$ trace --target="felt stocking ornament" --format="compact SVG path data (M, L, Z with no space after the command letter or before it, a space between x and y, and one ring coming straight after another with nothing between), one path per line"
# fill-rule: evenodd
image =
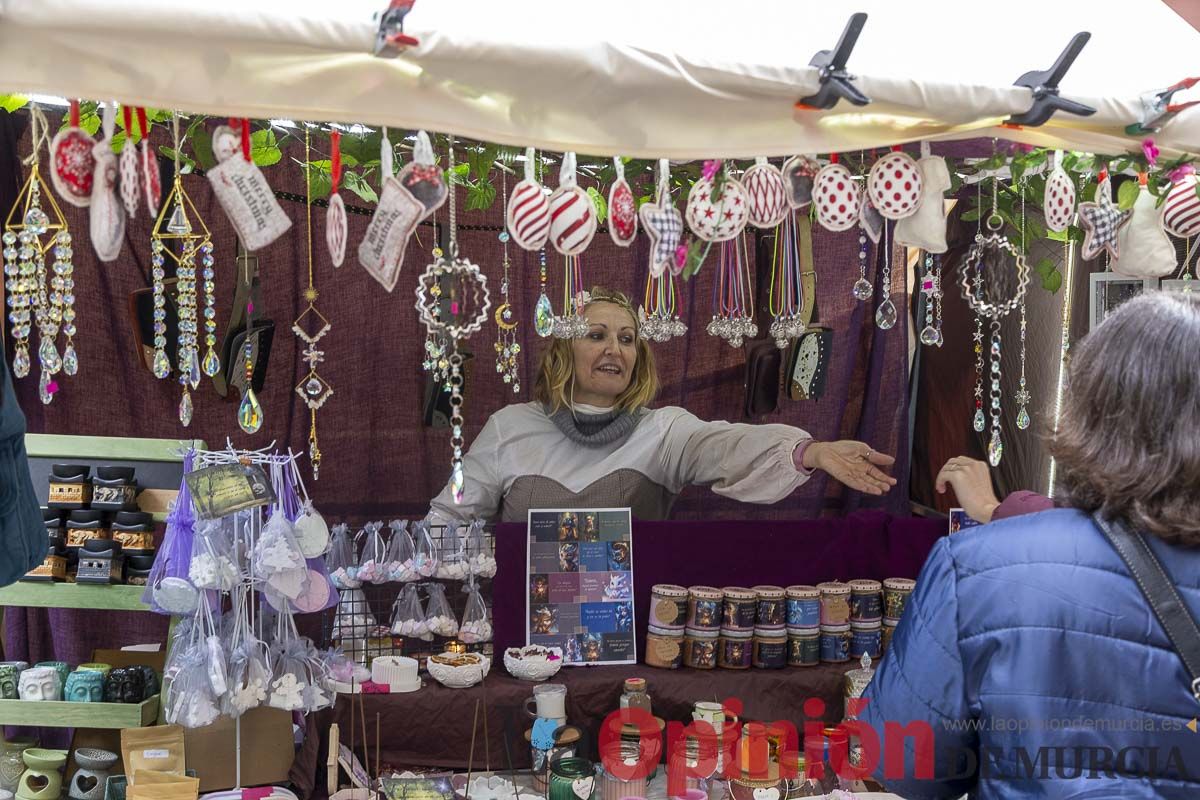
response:
M784 179L788 189L788 203L794 209L801 209L811 204L815 176L820 169L820 164L808 156L798 155L792 157L784 164L783 171Z
M659 178L655 202L643 204L639 210L641 221L650 238L649 270L651 277L658 278L674 263L676 250L679 246L683 231L683 217L673 204L670 196L669 163L665 158L659 161Z
M145 109L140 106L137 110L137 119L139 126L141 140L140 144L141 150L140 160L142 179L142 186L149 216L154 220L158 216L162 194L161 173L157 158L149 139L150 132Z
M834 232L844 231L853 227L860 219L862 200L860 192L849 170L838 162L836 153L831 156L831 163L823 167L815 176L812 194L812 203L816 209L818 223L827 230Z
M291 220L279 205L263 173L251 160L249 120L243 119L239 121L231 120L239 129L236 134L231 128L221 127L214 132L213 151L220 162L206 173L216 197L246 248L252 251L259 250L275 241L292 226ZM240 148L235 147L240 139Z
M898 221L895 227L895 239L896 243L938 254L946 252L948 248L946 238L947 223L944 208L944 192L950 188L951 182L949 172L943 157L931 155L929 142L921 142L922 157L917 163L921 174L922 192L917 209L913 214Z
M549 238L550 214L549 199L535 176L535 149L529 146L525 151L524 179L517 183L512 192L507 206L506 221L508 231L514 242L523 249L533 251L541 249Z
M782 172L764 157L757 157L755 165L746 170L741 180L749 199L748 224L763 229L774 228L782 222L789 209L787 201L787 189Z
M555 249L563 255L577 255L583 252L590 243L597 229L597 220L595 208L589 196L576 182L576 154L568 151L564 156L560 172L560 184L550 198L550 240Z
M94 248L101 261L112 262L118 257L124 239L126 215L119 198L117 189L118 163L116 154L112 152L111 142L115 127L116 104L111 102L105 105L102 127L102 138L93 144L94 171L92 185L92 198L89 209L89 233Z
M426 212L426 207L392 175L392 147L385 128L381 146L381 172L383 179L379 202L358 249L359 264L389 292L393 290L398 280L402 266L407 242Z
M1128 224L1122 227L1118 234L1120 255L1111 264L1112 271L1133 277L1144 278L1159 278L1172 274L1177 267L1175 248L1165 230L1154 197L1147 188L1147 174L1141 172L1139 193L1134 203Z
M125 138L119 161L120 188L122 200L128 215L131 219L135 218L139 202L140 187L139 180L139 157L135 146L132 141L132 128L133 124L132 107L125 106L122 108Z
M624 176L624 163L620 157L614 157L613 161L616 174L616 179L610 189L608 197L608 224L610 236L615 244L622 247L629 247L637 237L638 217L635 198L629 185Z
M401 169L397 177L402 187L421 203L425 210L422 219L431 215L446 202L448 192L443 169L437 165L430 139L426 131L419 131L414 145L412 162Z
M922 195L923 180L921 172L913 158L897 148L878 160L872 167L867 180L867 192L871 200L882 216L891 220L898 220L913 215L919 206Z
M342 166L340 148L340 131L335 129L331 133L331 195L325 218L326 243L334 268L340 267L344 260L348 231L348 222L344 202L339 193Z
M714 197L714 187L723 166L719 166L712 178L702 177L694 183L689 192L685 215L690 228L697 237L705 241L714 242L726 241L735 238L743 231L749 219L749 205L747 192L743 185L726 170L718 193Z
M52 159L51 180L57 192L67 203L79 207L87 207L91 201L95 163L93 152L94 140L79 127L80 118L79 101L73 99L70 103L70 124L57 133L50 145Z

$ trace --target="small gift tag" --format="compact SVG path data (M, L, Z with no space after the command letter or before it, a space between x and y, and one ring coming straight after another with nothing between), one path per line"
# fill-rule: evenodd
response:
M51 143L50 149L53 159L51 178L57 192L67 203L79 207L86 207L91 203L95 171L94 140L79 127L79 100L72 100L70 104L70 125L60 130Z
M122 109L125 137L119 161L120 188L122 200L128 215L131 219L136 217L140 191L138 169L139 171L139 160L136 148L132 141L132 127L133 123L132 108L125 105Z
M105 107L101 140L93 144L93 155L95 164L92 186L92 201L89 207L89 234L95 250L101 261L108 262L114 261L120 253L125 231L125 212L121 205L117 188L118 160L111 147L111 140L115 126L115 103L109 103Z
M246 248L251 251L260 250L276 240L291 227L291 221L279 205L261 170L249 158L248 120L242 120L242 149L240 155L231 156L208 171L207 175L216 196ZM228 135L219 137L227 142ZM214 145L214 155L218 151Z
M366 234L358 249L359 263L390 293L398 281L408 240L426 213L426 207L418 200L392 176L385 179L378 206L368 226Z
M142 178L142 186L149 215L152 219L158 216L162 194L161 173L157 158L149 139L149 126L147 122L146 111L141 106L137 110L137 118L139 126L141 139L140 145L141 149L140 161Z
M344 203L339 193L342 166L340 148L340 131L334 129L331 134L331 196L325 219L326 244L334 267L340 267L344 260L348 231L348 222Z

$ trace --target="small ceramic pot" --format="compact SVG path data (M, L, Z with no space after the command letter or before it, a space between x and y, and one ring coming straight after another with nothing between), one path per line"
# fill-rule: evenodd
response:
M160 689L160 683L158 673L151 667L147 665L137 665L136 668L142 673L144 684L143 699L147 699L159 693Z
M104 701L120 703L140 703L144 699L145 679L139 667L124 667L111 670L104 684Z
M22 672L19 681L19 691L20 699L30 701L57 700L61 699L62 684L55 669L48 667L33 667Z
M62 778L59 771L65 764L66 754L60 751L37 748L29 748L22 753L26 768L19 781L16 796L19 800L60 800L62 786Z
M63 700L74 702L101 702L104 698L104 687L105 677L100 671L81 670L69 674L63 694Z
M75 751L74 756L78 769L71 780L67 796L73 800L102 800L110 771L120 757L116 754L104 750L92 748L80 748Z
M71 671L70 665L63 661L43 661L34 665L37 667L49 667L55 670L59 677L60 687L65 685L67 678Z

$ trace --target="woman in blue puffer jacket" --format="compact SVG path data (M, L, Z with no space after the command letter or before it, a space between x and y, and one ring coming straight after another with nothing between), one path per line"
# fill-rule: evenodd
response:
M888 652L866 692L867 706L860 714L864 746L877 778L904 798L1112 798L1200 798L1200 706L1183 663L1122 560L1089 516L1095 510L1143 533L1194 617L1200 618L1200 369L1195 356L1200 337L1200 296L1154 293L1125 303L1073 351L1066 397L1052 452L1056 459L1061 508L1007 519L947 537L934 546ZM872 737L880 742L879 761L872 761Z

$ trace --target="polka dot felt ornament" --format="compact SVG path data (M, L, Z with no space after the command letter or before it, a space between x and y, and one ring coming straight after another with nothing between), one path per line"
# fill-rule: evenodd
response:
M1067 229L1075 216L1076 192L1073 181L1061 165L1061 152L1056 152L1054 157L1055 163L1047 179L1044 193L1043 210L1047 230L1061 232Z
M686 211L688 225L695 235L702 240L713 242L725 241L736 237L743 231L748 221L749 202L747 193L741 182L725 173L719 196L713 198L715 176L711 178L703 177L694 183L689 193Z
M560 184L550 198L550 242L558 252L564 255L577 255L583 252L591 242L598 226L595 208L589 196L576 182L576 154L568 151L564 156L560 174Z
M549 235L550 220L549 199L540 183L536 179L534 171L535 159L533 147L525 149L524 179L516 184L509 198L507 206L506 222L508 231L513 241L522 249L536 251L544 246Z
M782 172L763 157L758 157L754 166L748 168L740 180L748 195L749 200L748 223L756 227L767 229L776 227L782 222L789 209L787 198L787 189Z
M893 151L882 157L873 165L868 177L867 191L879 213L887 219L898 220L907 217L915 213L920 203L923 181L920 169L912 157L901 151Z
M614 243L622 247L629 247L636 238L638 223L636 203L632 190L624 176L624 163L620 157L615 157L613 161L617 177L609 191L608 198L608 226L610 235Z
M1162 223L1167 232L1179 237L1189 237L1200 234L1200 197L1197 193L1198 176L1193 172L1179 177L1168 191L1162 209Z
M835 162L827 165L818 172L814 180L812 202L816 210L818 224L826 229L835 232L845 231L855 226L859 221L862 202L860 192L850 172L844 165Z
M94 140L79 127L80 116L78 99L70 102L70 124L58 132L51 143L50 150L53 159L51 173L52 182L59 196L69 204L84 208L90 204L95 170L95 159L93 154Z

